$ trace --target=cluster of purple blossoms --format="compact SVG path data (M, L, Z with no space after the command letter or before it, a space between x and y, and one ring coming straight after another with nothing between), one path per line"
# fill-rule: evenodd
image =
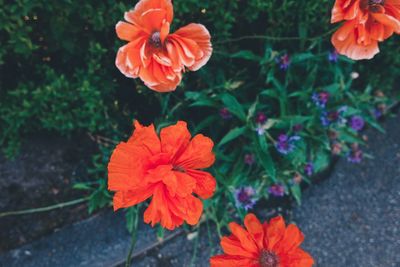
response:
M313 175L314 171L314 167L313 163L309 162L305 165L304 169L304 173L308 176L309 176L309 177Z
M238 208L244 208L246 211L252 208L256 204L257 200L256 196L256 192L253 187L249 186L245 187L242 187L235 190L234 193L235 203Z
M355 163L359 163L361 162L363 157L363 153L361 149L360 149L358 144L352 144L351 149L348 153L347 156L347 160L350 162Z
M220 115L222 119L227 120L227 119L231 119L233 117L231 112L225 107L223 108L221 108L219 112Z
M353 130L357 131L361 131L364 127L365 126L365 122L363 118L360 116L353 116L350 120L350 126Z
M333 63L337 63L339 54L338 53L336 49L334 49L334 50L328 53L328 60Z
M319 93L314 92L312 96L312 100L317 107L321 108L325 108L330 96L331 95L327 92L324 91Z
M301 137L296 135L289 137L288 135L284 134L280 134L276 143L275 146L279 153L286 155L292 152L295 148L295 143L301 139Z
M283 185L279 184L275 184L271 186L268 189L268 193L276 197L283 197L285 194L285 189Z
M280 69L286 71L289 67L291 63L291 60L288 54L285 54L275 59L277 64L279 64Z
M321 123L322 125L326 127L332 124L332 123L336 123L339 125L345 125L347 121L343 114L347 109L347 106L344 106L335 111L328 111L330 112L324 111L322 112L320 117Z

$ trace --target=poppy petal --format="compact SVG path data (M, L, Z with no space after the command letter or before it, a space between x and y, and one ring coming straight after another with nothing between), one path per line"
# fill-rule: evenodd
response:
M136 26L132 24L121 21L119 21L116 25L116 31L117 35L121 40L130 41L134 40L136 38L140 37L141 33L142 35L143 33L142 29L141 29Z
M190 169L186 170L187 174L194 178L196 182L196 185L193 191L196 194L200 197L204 199L208 199L209 198L214 194L216 187L216 181L215 179L210 173L202 171Z
M180 154L176 161L176 164L182 167L189 169L200 169L207 168L213 164L215 160L215 156L212 150L214 145L213 141L209 138L201 134L198 134L192 139L188 145L186 145L185 149L182 154Z
M190 70L195 71L199 69L207 63L211 56L213 51L211 43L211 38L210 34L206 28L206 27L200 24L192 23L179 29L174 33L174 36L179 36L178 41L179 39L182 44L182 40L189 40L193 41L196 45L185 45L190 49L192 54L196 55L195 60L193 64L187 66ZM194 50L200 49L201 53Z
M165 19L170 23L172 22L173 16L173 6L171 0L142 0L138 2L133 10L126 12L124 17L126 21L127 21L134 24L140 24L141 20L140 17L147 11L153 9L160 9L165 10Z
M162 152L170 154L174 158L176 158L185 150L189 143L191 136L190 132L188 131L186 122L182 121L178 121L175 125L173 125L163 128L160 133L161 144L162 148Z

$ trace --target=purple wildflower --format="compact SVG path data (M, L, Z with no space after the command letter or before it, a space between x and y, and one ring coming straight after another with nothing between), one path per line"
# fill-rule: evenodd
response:
M281 70L282 70L286 71L289 67L291 62L290 58L288 54L285 54L281 56L276 58L277 65L278 63L279 65Z
M321 108L325 108L330 96L331 95L327 92L323 91L324 92L317 93L313 93L312 98L313 101L317 107Z
M248 165L250 166L254 164L255 163L255 159L254 154L245 154L244 158L244 162Z
M356 131L361 131L364 127L365 123L364 119L360 116L353 116L350 121L350 124L351 128L355 130Z
M235 190L234 193L235 203L238 208L244 208L246 211L254 206L257 201L256 194L256 192L253 187L248 186L246 187L242 187Z
M347 110L347 106L343 106L336 111L332 111L328 112L325 111L321 113L320 120L321 120L321 124L326 127L333 123L338 123L336 124L342 125L346 124L347 120L346 119L343 115L343 113Z
M222 118L223 119L225 120L233 118L232 117L232 115L230 111L225 107L223 108L221 108L219 112L219 113Z
M256 123L260 124L264 124L268 119L266 115L264 113L260 112L259 112L256 117Z
M275 185L270 186L268 190L269 194L270 194L276 197L283 197L285 194L285 190L284 186L279 184L275 184Z
M295 149L295 142L301 139L301 137L299 136L292 136L290 137L285 134L280 134L282 135L279 135L277 143L275 145L276 148L280 153L285 155L290 153L291 152Z
M354 163L359 163L361 162L363 157L363 153L361 149L359 148L358 144L354 144L351 146L351 150L348 152L347 157L348 161Z
M373 114L376 119L378 119L382 117L383 113L377 108L376 107L373 111Z
M336 49L334 49L334 50L328 53L328 60L333 63L336 63L338 60L338 53Z
M309 162L305 165L304 170L305 174L308 176L312 176L314 172L314 166L312 162Z

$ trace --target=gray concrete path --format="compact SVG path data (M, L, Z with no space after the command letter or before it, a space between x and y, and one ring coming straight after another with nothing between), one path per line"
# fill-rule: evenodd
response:
M303 204L295 209L293 219L300 227L306 236L304 248L312 254L317 262L317 266L328 267L383 267L400 267L400 116L386 120L384 124L387 134L385 135L371 129L366 133L369 137L369 145L367 152L373 155L374 159L365 160L360 164L352 164L343 159L339 161L331 177L317 185L312 187L304 192Z

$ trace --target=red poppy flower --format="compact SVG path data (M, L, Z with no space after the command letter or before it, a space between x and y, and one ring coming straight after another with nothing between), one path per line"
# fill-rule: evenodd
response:
M292 224L285 226L284 219L280 216L274 218L268 223L261 224L254 214L247 214L244 220L245 229L233 221L229 225L232 235L222 238L221 243L222 248L225 254L215 256L210 259L211 267L308 267L314 264L313 258L299 247L302 242L304 237L298 227Z
M394 33L400 34L400 0L336 0L335 4L332 10L331 22L334 23L345 20L344 24L334 33L331 39L332 43L338 52L354 60L365 59L370 59L379 52L378 42L381 42L388 38Z
M131 78L139 78L151 89L160 92L174 91L181 80L183 72L187 69L193 71L197 70L207 63L212 53L212 47L208 30L201 24L190 24L179 29L174 33L170 35L170 27L173 17L173 8L171 0L140 0L133 10L126 12L124 17L127 22L120 21L116 26L116 30L118 38L130 42L119 49L116 60L116 65L123 74Z
M182 225L184 221L191 225L197 224L202 213L203 207L202 202L196 196L205 199L212 196L216 186L216 182L213 176L207 172L201 171L201 169L210 167L215 162L215 157L212 151L213 145L212 140L200 134L192 138L185 122L181 121L174 125L162 129L158 138L153 125L145 127L134 121L135 131L127 142L120 143L113 152L108 167L108 189L116 192L113 199L114 210L135 205L144 201L148 198L152 198L150 203L144 214L144 221L153 225L160 222L163 227L171 230L178 226Z

